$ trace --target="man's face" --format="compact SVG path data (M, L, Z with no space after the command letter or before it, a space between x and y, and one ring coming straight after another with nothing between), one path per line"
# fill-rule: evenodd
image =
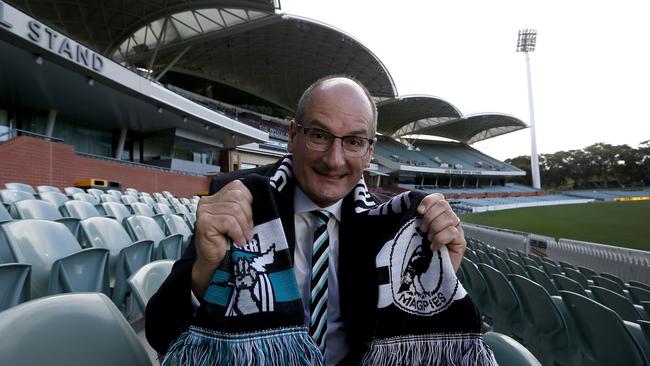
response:
M333 204L348 194L361 177L372 156L374 146L371 146L366 154L360 157L347 157L342 146L341 139L335 139L328 151L322 152L311 150L306 145L306 137L302 129L292 122L289 129L289 140L288 149L293 155L294 176L305 194L321 207L326 207ZM372 111L370 103L361 88L351 80L340 78L326 81L314 90L304 112L302 126L309 128L319 128L337 136L356 136L372 138Z

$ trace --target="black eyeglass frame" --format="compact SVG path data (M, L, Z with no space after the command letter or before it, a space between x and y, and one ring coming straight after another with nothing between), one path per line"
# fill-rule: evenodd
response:
M345 144L343 144L343 151L346 153L346 156L353 157L361 157L367 154L371 146L378 140L375 138L368 138L360 136L351 135L343 136L338 136L320 128L310 127L306 127L301 123L296 122L297 127L303 130L306 138L305 143L308 148L320 152L325 152L329 150L334 142L337 138L342 140L342 142L349 138L357 139L361 139L367 141L368 145L363 153L359 155L347 155L352 152L345 149ZM309 140L307 135L310 130L316 130L322 133L327 136L331 136L331 142L327 148L328 149L322 150L315 149L311 146L309 146Z

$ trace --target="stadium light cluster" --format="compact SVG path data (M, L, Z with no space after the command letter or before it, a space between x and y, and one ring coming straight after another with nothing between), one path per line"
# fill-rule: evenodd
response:
M520 29L518 35L517 48L517 52L524 52L526 53L533 52L535 49L537 34L537 29Z

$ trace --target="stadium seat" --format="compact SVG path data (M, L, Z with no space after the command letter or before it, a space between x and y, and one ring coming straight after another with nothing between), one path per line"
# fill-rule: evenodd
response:
M508 275L521 305L523 317L529 324L525 343L537 358L545 365L551 365L556 364L565 365L578 364L579 356L575 351L576 341L570 332L568 322L561 311L548 293L543 287L529 279L518 275Z
M527 256L522 256L524 257L520 257L523 263L524 263L523 267L525 268L525 266L540 267L540 264L536 261Z
M617 365L647 365L649 361L639 341L632 334L621 318L612 310L587 297L567 291L560 291L561 296L576 326L581 344L580 348L583 359L583 364L603 366Z
M533 260L536 264L537 266L541 267L543 262L543 258L535 254L530 253L530 254L527 255L527 258L529 258Z
M615 282L616 282L623 290L626 286L623 280L621 280L621 278L615 275L609 273L603 272L602 273L601 271L600 276L608 279Z
M142 195L140 198L141 203L143 203L151 207L157 202L154 200L149 196Z
M138 202L137 198L132 196L133 195L126 194L121 197L121 202L126 205L130 205L133 203Z
M112 202L101 203L107 216L114 218L121 224L125 218L131 215L131 213L126 206L120 203Z
M470 296L483 315L487 318L488 322L491 322L490 318L491 314L491 301L487 284L482 274L477 267L475 263L470 260L466 259L461 262L466 279L469 286L467 290Z
M165 231L167 235L180 234L183 238L183 245L182 249L183 253L189 243L192 237L193 233L189 227L184 219L179 216L175 214L167 214L163 216L163 220L165 224Z
M0 224L4 222L7 222L13 220L9 212L5 207L4 205L0 205Z
M467 248L463 256L473 261L474 262L479 262L479 260L474 250L475 249Z
M152 207L145 203L137 202L132 204L131 203L131 208L134 214L138 215L142 215L152 217L156 215Z
M640 321L638 321L638 323L641 327L645 336L646 341L650 344L650 321L646 321L642 320Z
M522 266L517 262L511 259L506 259L505 261L506 263L510 269L510 274L515 274L520 275L524 277L528 277L528 274Z
M100 198L90 194L86 193L73 193L72 195L72 199L75 200L79 201L83 201L93 204L91 205L96 205L101 203Z
M622 287L616 282L608 278L603 277L598 275L590 277L594 283L594 285L602 287L610 290L624 296L627 296L624 291L624 288Z
M633 322L639 320L649 320L638 311L642 309L640 305L638 310L631 301L624 296L605 288L598 286L590 286L591 293L593 294L594 299L603 305L606 306L614 311L624 320L631 321Z
M564 268L565 275L569 278L577 282L585 289L587 289L590 285L589 281L585 275L581 272L578 270L573 269L569 268Z
M585 289L578 282L571 279L565 276L558 274L551 275L551 276L558 290L570 291L584 296L591 297L587 293Z
M503 334L495 332L487 332L482 336L485 342L493 352L496 360L499 366L541 366L541 364L530 351L514 339Z
M646 301L650 301L650 290L634 286L628 286L628 291L631 299L634 304L641 304L641 302Z
M529 266L524 267L528 273L528 277L535 282L543 287L547 291L549 295L553 296L554 295L558 295L555 285L547 274L543 271L537 267Z
M68 196L72 198L75 193L84 193L86 192L82 189L77 187L65 187L64 189L64 193Z
M30 195L34 195L37 193L36 192L31 185L26 184L22 183L15 183L11 182L13 183L5 183L6 190L7 189L12 190L16 190L26 192L32 194Z
M496 255L492 254L494 255L491 255L492 262L494 263L494 267L505 275L510 273L512 272L510 268L505 261L502 256Z
M480 262L483 263L493 266L494 265L491 259L487 253L482 250L478 249L475 252Z
M102 216L94 205L86 201L71 200L64 203L64 205L61 209L67 216L77 218L81 220L91 217L97 217Z
M494 330L500 333L513 336L519 341L523 342L525 335L525 323L522 318L521 311L518 298L510 284L504 273L484 263L476 264L482 272L486 281L494 310L494 315L492 325Z
M47 191L48 192L43 192L39 193L39 196L41 200L49 202L53 204L57 207L57 209L62 206L65 202L70 200L70 198L64 194L59 192L55 192Z
M563 274L561 268L555 264L553 264L545 260L544 260L542 264L542 266L545 272L550 276L554 274L558 274L562 275Z
M16 190L2 189L4 190L0 190L0 200L9 211L11 216L14 217L15 213L9 210L12 203L22 200L31 199L35 199L34 195L28 192Z
M31 265L22 263L8 263L4 264L0 264L0 312L13 306L17 305L30 299Z
M596 276L597 274L596 272L589 268L581 266L578 266L578 270L588 278L586 279L591 279L592 276Z
M119 198L115 198L113 195L107 194L102 194L100 197L100 201L101 203L110 202L114 202L118 203L119 201L121 204L121 200Z
M0 344L0 365L55 365L78 366L84 365L103 366L153 366L152 362L130 325L106 296L95 293L83 293L51 296L27 302L0 313L0 334L12 334L11 338L5 336Z
M87 291L108 292L108 251L100 248L82 249L80 245L69 230L63 224L51 221L31 219L11 221L0 226L4 241L0 246L7 245L15 262L32 264L31 285L32 298L45 296L51 291Z
M111 190L107 190L106 193L116 198L117 202L120 202L123 195L123 194L121 191L113 189L109 189Z
M127 278L141 267L150 262L153 254L153 242L150 240L142 240L134 243L120 223L114 219L106 217L93 217L80 221L81 231L82 243L89 247L104 248L110 252L109 265L113 286L112 298L118 307L124 308L126 298L128 291Z
M558 261L559 265L564 269L568 268L572 269L577 270L577 267L570 263L563 261Z
M128 283L132 293L139 307L142 314L144 314L146 306L149 300L167 277L171 271L174 261L170 260L157 260L143 266L134 273L128 279Z
M62 193L60 189L57 187L45 185L40 185L42 186L37 186L36 188L39 195L43 193L48 192Z
M86 193L91 195L95 197L99 204L100 201L101 203L101 195L106 193L104 191L99 189L93 188L88 188L87 190L86 188Z
M124 220L128 232L134 240L150 240L154 242L155 259L179 259L182 253L183 240L183 236L179 234L175 234L166 236L161 228L152 217L140 215L132 215Z
M153 205L153 209L156 214L172 214L174 213L170 207L164 204L160 203L156 203Z
M55 205L47 201L37 200L24 200L13 203L12 207L16 213L18 219L38 219L59 222L63 224L76 236L78 229L79 219L70 217L63 217Z
M650 285L637 281L630 280L628 283L629 285L645 289L649 291L650 291Z

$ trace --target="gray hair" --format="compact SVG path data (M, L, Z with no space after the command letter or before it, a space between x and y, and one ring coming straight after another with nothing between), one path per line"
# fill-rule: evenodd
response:
M363 91L371 106L372 114L372 136L376 135L377 127L377 122L378 114L375 102L367 88L358 80L348 75L342 74L324 76L313 83L305 90L300 99L297 108L295 116L296 122L301 123L306 109L314 90L325 82L332 79L341 78L349 79L358 85Z

